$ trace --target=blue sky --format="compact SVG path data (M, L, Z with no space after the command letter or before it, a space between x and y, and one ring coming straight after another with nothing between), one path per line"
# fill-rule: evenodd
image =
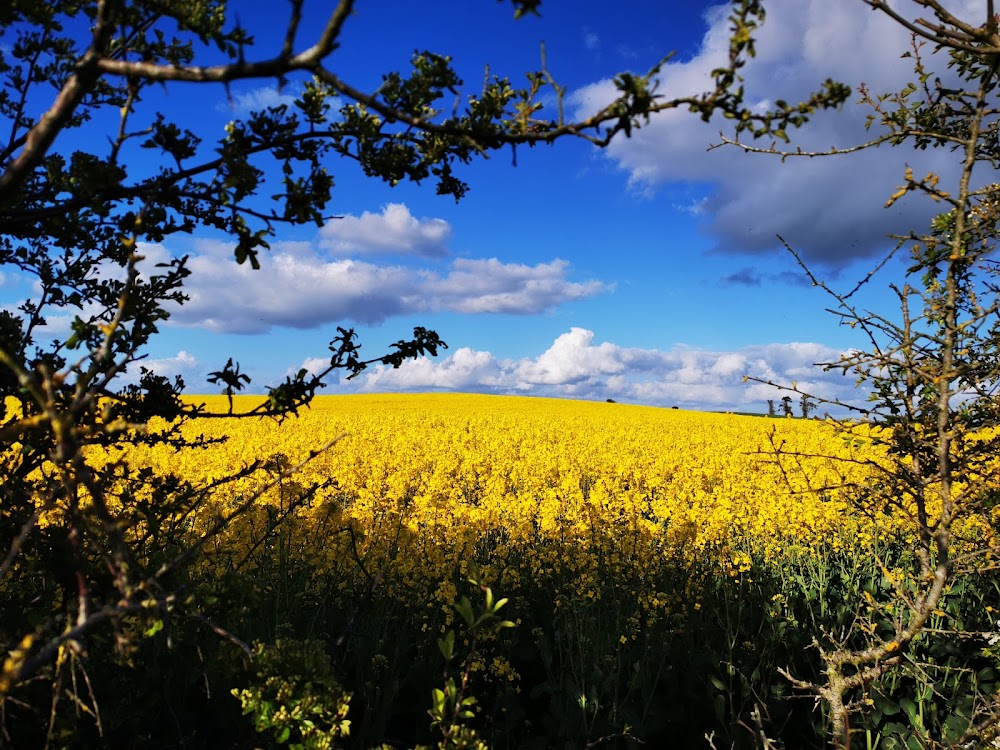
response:
M774 235L781 233L825 280L846 290L891 244L886 233L922 227L934 209L914 198L883 209L908 163L919 173L934 169L949 174L948 155L889 148L835 159L779 160L726 148L708 151L725 122L704 123L688 112L669 112L602 152L582 141L519 150L516 168L508 151L461 169L472 190L460 203L434 195L433 185L391 187L364 177L352 162L330 163L336 182L332 210L345 217L320 229L303 227L282 231L258 272L235 266L229 239L204 233L144 249L151 258L191 254L190 303L176 313L149 351L148 367L185 378L190 392L211 392L204 376L234 356L260 389L302 366L317 368L338 325L356 327L371 357L419 325L435 329L451 347L436 359L410 363L395 371L376 368L349 383L334 383L329 391L452 390L559 396L708 409L759 411L782 394L741 381L744 374L796 382L826 397L852 398L853 381L811 367L863 342L824 310L831 300L809 285ZM537 17L513 21L510 5L484 0L360 2L329 65L355 87L373 89L385 70L403 69L416 48L452 55L468 93L478 90L485 68L516 80L539 65L540 42L545 42L550 72L567 88L567 113L583 115L609 98L609 78L621 70L643 71L672 49L678 54L662 71L661 91L680 94L703 91L726 49L727 5L632 0L611 12L607 2L548 0ZM857 0L771 0L756 59L745 69L747 96L762 108L774 99L799 100L827 77L881 91L897 89L913 75L904 59L908 35ZM280 92L271 80L234 84L230 101L222 88L174 85L150 94L138 114L148 119L159 108L211 141L229 120L298 93L294 79ZM865 110L853 102L841 111L822 114L792 138L807 148L843 146L865 139ZM257 35L257 56L274 54L284 22L285 4L233 3L242 23ZM861 299L868 306L891 313L885 284L900 277L901 264L891 264ZM29 290L25 283L6 271L0 279L0 302L12 304ZM322 18L322 3L307 1L303 43ZM52 319L52 335L67 323Z

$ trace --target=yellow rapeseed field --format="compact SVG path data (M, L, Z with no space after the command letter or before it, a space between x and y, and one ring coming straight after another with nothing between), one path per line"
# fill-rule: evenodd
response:
M734 664L751 676L772 674L787 639L804 646L820 634L856 627L869 634L899 606L892 586L913 584L911 499L878 470L891 465L871 425L695 412L612 403L462 394L322 396L290 419L205 417L175 425L154 419L145 429L207 438L209 446L180 448L128 434L119 448L90 445L86 457L107 489L103 502L118 516L141 564L153 570L194 545L202 554L185 556L180 587L237 638L279 639L288 633L351 643L338 651L339 669L357 676L358 716L374 716L395 698L380 685L416 684L441 668L435 639L453 633L479 688L512 702L522 687L550 691L553 716L575 717L582 697L613 712L666 689L672 664L690 663L695 671ZM464 596L482 607L481 582L510 601L503 613L516 627L474 636L455 613ZM970 503L955 520L956 553L995 545L998 509ZM938 618L965 616L958 606L982 610L983 599L958 593ZM220 415L230 407L226 397L189 397ZM65 510L55 502L40 523L65 523ZM239 397L236 412L250 411L261 398ZM927 513L936 513L931 491Z
M506 593L515 593L526 570L536 583L548 579L570 582L570 595L599 596L598 578L654 573L660 560L708 564L733 576L750 568L751 555L776 556L793 548L829 547L874 536L874 528L851 511L847 498L837 488L860 478L859 466L847 459L866 457L866 440L845 440L815 421L750 417L605 403L479 395L330 395L315 399L311 409L279 426L273 420L204 419L189 424L188 433L229 437L224 445L176 454L166 448L131 447L129 460L206 484L260 458L272 460L272 471L262 470L217 493L215 511L223 512L271 480L278 466L294 465L341 433L344 438L261 498L258 508L236 525L227 540L230 550L241 546L251 555L267 524L307 485L324 483L294 519L292 546L353 586L360 570L403 598L421 589L445 605L452 600L454 572L474 563L491 580L503 580ZM224 397L195 398L216 411L226 410ZM772 453L777 445L787 454L779 465ZM642 592L655 607L657 591ZM255 402L247 396L236 405L247 408Z

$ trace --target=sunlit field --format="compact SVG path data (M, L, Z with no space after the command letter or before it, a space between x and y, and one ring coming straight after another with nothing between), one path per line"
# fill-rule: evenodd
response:
M256 491L282 469L306 462L292 480L262 495L258 516L282 507L299 488L319 485L299 516L312 532L297 543L317 545L313 553L332 570L351 564L354 550L389 583L428 585L453 579L455 570L475 561L484 578L516 594L521 574L573 578L578 595L598 598L594 565L613 561L614 568L652 571L667 558L731 574L747 569L750 554L770 559L797 550L837 549L847 539L863 543L893 530L857 516L849 509L849 485L864 479L859 463L872 456L861 427L854 441L832 435L830 429L813 420L761 418L568 400L446 394L320 397L298 417L279 425L274 420L197 420L186 434L228 438L224 444L178 457L166 448L130 448L130 458L206 484L263 458L266 467L220 493L220 511ZM655 591L633 591L643 610L655 611L668 605ZM214 412L226 411L224 397L194 398ZM250 397L236 400L237 411L256 402ZM310 455L338 438L337 443L310 460ZM448 605L454 592L444 590L441 594ZM344 529L356 529L353 541Z
M838 433L822 421L691 412L599 402L450 394L322 397L283 425L271 420L198 419L186 426L187 434L227 440L200 450L129 447L130 461L204 485L260 462L239 481L220 486L196 513L179 513L177 523L195 536L235 509L251 507L207 547L191 584L217 591L206 614L238 640L268 644L289 639L319 643L350 700L350 735L341 741L355 747L433 741L428 719L431 689L440 686L445 667L436 639L457 630L456 665L469 665L469 691L479 699L469 724L494 747L582 747L605 736L610 746L635 747L632 738L702 748L713 731L720 748L754 746L744 725L765 700L771 708L766 725L801 747L822 747L826 718L777 674L780 667L814 679L820 664L812 639L847 634L869 594L886 588L905 559L906 540L897 517L861 512L853 500L880 460L862 425ZM464 595L481 607L482 584L509 601L501 612L514 626L472 640L454 606ZM954 607L986 612L983 596L954 597ZM227 410L226 398L193 398L215 412ZM256 403L249 398L236 400L237 412Z

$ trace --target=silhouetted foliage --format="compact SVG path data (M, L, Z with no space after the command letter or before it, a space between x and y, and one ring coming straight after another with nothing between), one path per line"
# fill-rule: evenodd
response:
M176 257L151 268L141 254L143 243L162 243L179 234L222 232L233 240L235 263L257 267L282 226L328 222L334 195L332 164L353 163L367 176L390 185L431 180L439 194L459 199L470 189L459 174L466 163L505 148L542 145L570 136L602 146L641 127L654 112L684 107L705 119L722 110L740 132L784 136L784 128L802 124L815 109L838 106L850 92L833 82L807 101L768 112L744 104L738 71L754 50L754 32L764 14L760 0L734 1L729 57L699 93L657 91L658 62L646 74L622 73L613 79L617 97L594 115L576 122L562 118L561 89L545 68L529 74L524 89L495 74L468 96L447 55L418 50L407 72L387 71L376 90L362 91L337 72L333 55L356 9L353 0L333 4L323 25L304 27L302 1L285 4L288 22L269 39L253 40L239 22L239 12L253 13L258 5L180 0L54 0L0 4L0 265L34 284L30 296L0 315L0 648L7 655L0 672L0 716L20 733L20 746L56 743L77 734L83 743L119 742L166 712L132 703L136 663L162 648L165 627L179 640L186 629L206 629L244 647L204 614L241 593L193 576L191 565L266 492L282 489L298 467L275 468L264 455L205 486L135 468L114 448L165 443L179 450L196 450L205 441L186 437L180 427L196 416L288 417L307 405L335 370L355 376L373 363L397 367L410 358L435 354L446 345L434 332L419 327L381 356L363 358L353 330L337 328L328 365L319 372L298 371L241 412L234 397L251 383L240 363L228 358L208 379L229 397L229 409L216 415L183 396L187 384L140 367L151 340L186 298L187 257ZM301 84L301 95L290 105L267 107L230 122L221 137L190 132L157 106L157 94L179 82L224 88L241 79ZM271 472L256 492L238 496L227 512L206 508L207 498L258 472ZM515 17L539 11L540 0L511 0ZM70 319L68 333L52 338L45 327L59 316ZM302 487L289 495L289 506L307 503L316 488ZM557 117L542 117L541 101L549 96L559 102ZM265 539L274 534L292 507L265 528Z

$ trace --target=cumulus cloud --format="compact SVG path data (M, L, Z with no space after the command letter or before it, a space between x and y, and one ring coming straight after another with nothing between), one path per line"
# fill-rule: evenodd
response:
M201 240L187 263L191 273L184 288L191 300L173 311L171 322L215 331L248 334L265 333L277 326L306 329L348 320L374 325L393 316L422 312L451 311L470 313L538 314L568 302L603 292L609 287L598 281L569 281L569 264L561 259L535 265L509 264L496 260L455 259L445 273L435 269L380 265L353 259L330 258L298 242L276 247L269 253L261 254L261 271L233 264L231 244Z
M498 361L491 353L463 347L443 359L435 361L427 357L406 361L397 369L380 365L366 372L359 378L358 391L450 390L462 391L473 390L510 390L506 363Z
M426 276L423 289L434 301L435 307L465 313L490 313L537 314L553 307L556 299L559 303L590 297L603 291L608 287L600 281L568 282L566 278L570 266L568 262L560 259L534 265L504 263L495 258L487 259L455 259L447 276L437 278Z
M181 350L175 356L142 360L137 364L159 375L170 378L178 375L187 376L195 373L200 365L197 358L185 350ZM137 372L140 367L136 367Z
M434 218L416 219L405 205L392 203L384 206L380 214L365 211L359 216L349 215L329 222L320 230L318 242L321 247L337 254L365 254L388 253L412 254L430 257L446 256L452 229L445 220Z
M663 350L622 347L610 342L595 343L595 333L583 328L574 328L558 337L548 349L537 356L518 359L499 359L489 352L463 348L439 360L424 358L405 362L399 369L377 366L346 386L363 391L404 391L449 390L555 396L600 400L608 398L647 404L693 408L762 411L768 399L778 399L785 394L775 388L751 381L744 384L743 375L788 384L795 380L799 387L823 398L859 401L851 379L835 373L826 373L815 363L836 361L842 353L818 343L776 343L745 347L733 352L717 352L684 346Z
M304 369L309 375L315 377L330 366L330 358L310 357L305 359L299 368L289 369L285 375L294 376L299 369Z
M120 388L126 385L138 383L143 368L172 381L175 377L180 376L190 384L193 380L200 381L205 369L200 361L196 357L186 350L179 350L176 355L156 358L141 359L130 364L126 371L116 376L114 383L116 388Z
M670 181L706 186L705 195L692 203L720 252L759 253L777 248L779 233L808 260L834 267L892 246L885 235L922 227L937 207L915 196L884 210L884 203L901 181L905 163L921 176L931 171L946 175L955 173L955 156L941 149L883 148L832 158L791 158L783 163L774 156L747 154L732 146L705 152L721 130L732 132L723 118L717 116L708 126L685 110L661 112L629 139L616 139L605 153L641 192ZM873 93L895 91L914 78L912 60L899 58L909 47L909 32L859 1L775 0L767 5L767 19L759 34L756 56L742 71L748 101L763 111L778 97L794 103L803 99L824 80L830 77L854 87L865 82ZM659 93L671 97L711 89L711 70L726 64L730 5L709 8L705 16L708 27L698 52L690 59L666 64L660 78ZM842 111L818 113L807 126L789 135L806 150L822 150L864 142L873 136L865 128L865 117L872 111L852 98ZM574 93L578 116L589 112L612 98L615 89L610 81L599 81ZM968 18L979 18L982 3L964 0L952 4ZM934 65L942 69L947 60L934 59Z
M514 370L516 387L524 389L542 385L574 389L624 371L625 363L621 351L616 345L605 342L597 346L593 344L594 332L581 328L573 328L569 332L558 337L550 348L534 359L521 360Z

